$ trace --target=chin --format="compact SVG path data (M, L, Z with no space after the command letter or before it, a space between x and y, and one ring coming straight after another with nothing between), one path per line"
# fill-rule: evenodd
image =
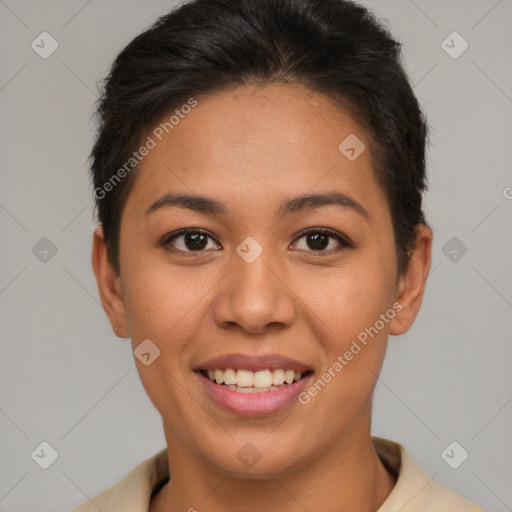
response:
M267 480L272 477L282 477L286 476L303 465L304 454L297 451L298 444L291 441L289 435L287 438L288 448L278 441L263 438L258 443L258 436L236 437L235 444L231 438L229 446L214 453L203 454L217 470L237 478L257 480ZM280 449L276 450L277 445ZM263 435L267 437L268 433Z

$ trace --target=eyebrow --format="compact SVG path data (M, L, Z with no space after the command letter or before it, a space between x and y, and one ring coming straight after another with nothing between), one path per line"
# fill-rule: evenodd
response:
M286 215L302 211L307 211L321 207L333 205L346 209L352 210L359 214L368 220L370 217L366 209L358 202L345 194L334 191L332 192L303 195L284 201L277 210L278 215L282 217ZM186 194L179 194L167 193L150 205L146 212L147 216L159 210L175 207L189 209L197 212L222 216L226 216L230 210L226 205L214 199L205 196Z

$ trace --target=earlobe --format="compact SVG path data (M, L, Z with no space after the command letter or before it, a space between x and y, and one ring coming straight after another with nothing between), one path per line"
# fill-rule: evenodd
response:
M101 225L95 228L93 235L92 256L92 264L96 280L101 301L104 309L117 336L124 338L130 336L127 327L126 316L120 283L120 279L116 274L115 270L108 257L106 244L104 238L103 229Z
M396 301L401 305L401 309L397 313L391 322L389 334L398 335L405 333L412 325L419 311L422 301L431 264L431 254L433 235L432 231L428 226L421 224L417 228L416 244L411 256L408 268L404 275L400 279Z

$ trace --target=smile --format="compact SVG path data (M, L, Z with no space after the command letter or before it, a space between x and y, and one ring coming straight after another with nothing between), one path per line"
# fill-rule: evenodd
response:
M255 417L278 413L298 401L297 397L306 388L314 373L310 364L279 354L272 353L253 355L237 353L232 353L199 362L195 367L194 372L205 395L213 406L225 412L227 411L237 416Z
M211 381L228 389L241 393L260 393L279 390L286 386L298 381L310 371L304 373L300 371L279 369L267 369L258 371L254 371L243 369L237 369L229 368L225 370L220 369L210 370L201 370L200 373Z

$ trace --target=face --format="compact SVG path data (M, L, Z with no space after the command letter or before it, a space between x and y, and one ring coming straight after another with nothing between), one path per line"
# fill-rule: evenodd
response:
M103 303L112 322L138 347L143 340L151 339L150 355L157 346L161 354L147 366L136 358L139 375L150 398L162 417L168 445L202 464L258 478L270 473L280 475L326 456L369 434L372 393L384 358L388 335L406 332L418 310L430 261L430 233L424 228L408 276L399 276L389 204L375 177L366 133L335 103L302 87L275 83L265 87L247 87L197 98L198 104L165 135L141 162L140 172L122 213L120 237L120 276L116 278L106 258L100 227L96 231L93 260ZM367 147L354 161L337 148L352 133ZM178 195L202 196L206 201L171 200ZM262 457L253 468L243 462L245 455ZM237 385L210 381L216 377Z

